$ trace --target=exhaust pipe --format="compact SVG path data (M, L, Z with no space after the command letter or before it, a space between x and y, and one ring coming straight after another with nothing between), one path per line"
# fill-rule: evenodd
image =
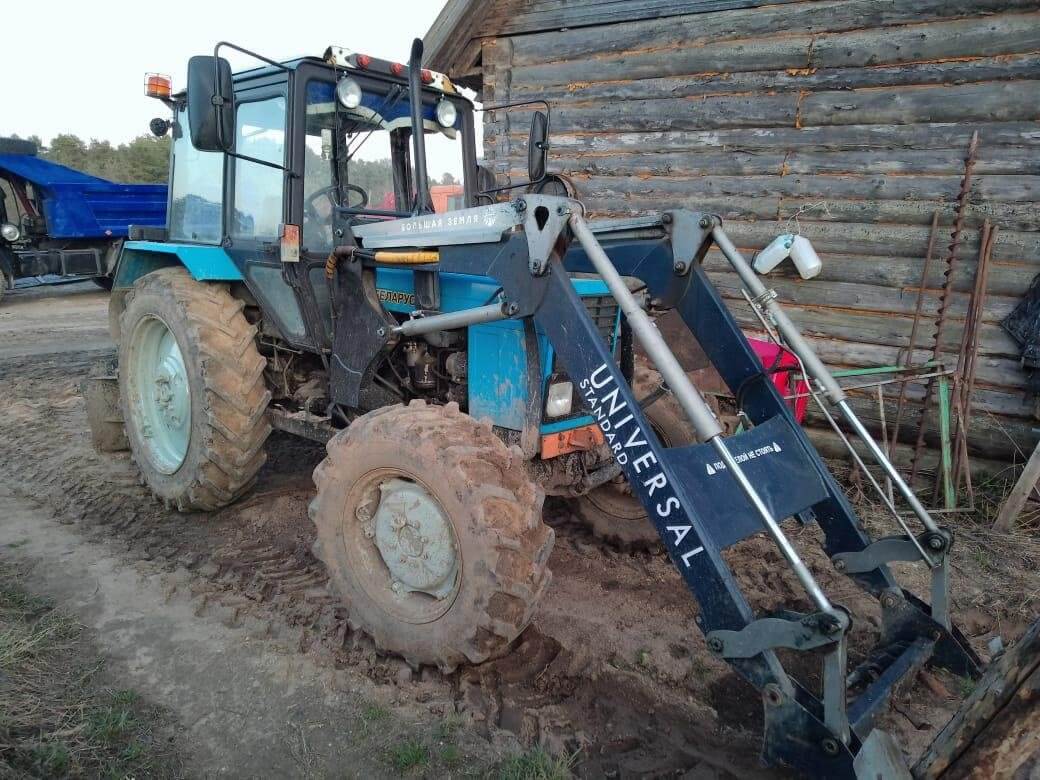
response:
M413 140L414 167L416 176L416 201L413 213L417 215L434 212L428 182L424 131L422 115L422 92L421 71L424 46L422 39L416 38L413 42L409 63L409 86Z

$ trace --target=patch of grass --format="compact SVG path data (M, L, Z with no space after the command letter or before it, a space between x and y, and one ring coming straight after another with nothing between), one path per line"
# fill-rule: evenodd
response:
M461 716L455 713L451 713L442 720L438 725L435 731L435 738L440 741L447 742L453 740L463 725L463 720Z
M391 717L390 711L386 708L377 704L365 703L362 707L359 717L361 730L363 734L367 735L374 726L387 722Z
M438 757L440 763L447 768L457 768L462 762L463 757L457 746L449 744L444 746L439 750Z
M572 768L577 758L577 753L567 757L554 757L541 748L536 748L525 753L510 757L501 763L498 775L501 780L566 780L572 777Z
M958 693L961 698L966 698L973 692L976 686L976 681L968 677L958 677L957 679Z
M82 626L45 598L38 597L21 586L18 572L0 564L0 702L0 777L41 778L64 777L160 777L177 775L172 745L153 739L151 729L162 721L157 712L146 707L136 692L127 690L110 691L103 688L98 678L104 663L84 637Z
M403 774L415 770L426 768L430 762L430 749L419 739L409 739L392 746L389 750L390 762L396 771Z

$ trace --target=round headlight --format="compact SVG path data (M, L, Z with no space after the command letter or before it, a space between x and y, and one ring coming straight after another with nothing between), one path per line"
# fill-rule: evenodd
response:
M441 127L450 128L455 126L457 119L457 110L454 104L450 100L442 99L438 104L436 110L437 119Z
M16 241L20 238L20 229L15 224L9 223L0 224L0 236L7 241L12 243Z
M344 78L338 84L336 88L336 94L338 102L347 109L355 109L361 104L362 96L362 90L358 82L351 78Z

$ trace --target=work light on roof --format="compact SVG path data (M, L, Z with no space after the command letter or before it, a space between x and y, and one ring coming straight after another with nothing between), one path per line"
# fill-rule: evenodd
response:
M454 104L450 100L442 99L437 103L436 113L437 119L441 127L450 128L455 126L457 119L457 110Z
M362 96L362 89L356 80L348 77L340 80L336 88L336 94L338 102L347 109L355 109L361 104Z

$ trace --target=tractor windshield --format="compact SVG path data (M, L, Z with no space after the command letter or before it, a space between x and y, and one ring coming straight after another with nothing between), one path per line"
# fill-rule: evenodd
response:
M361 104L351 110L337 105L332 82L313 80L307 86L306 150L305 154L303 243L310 251L326 251L332 247L332 210L338 205L356 209L359 222L384 217L379 213L411 211L414 198L410 152L411 134L410 107L406 89L390 85L385 94L363 93ZM452 128L441 128L432 115L426 122L426 141L431 190L436 210L440 212L462 207L462 174L463 162L461 133Z

